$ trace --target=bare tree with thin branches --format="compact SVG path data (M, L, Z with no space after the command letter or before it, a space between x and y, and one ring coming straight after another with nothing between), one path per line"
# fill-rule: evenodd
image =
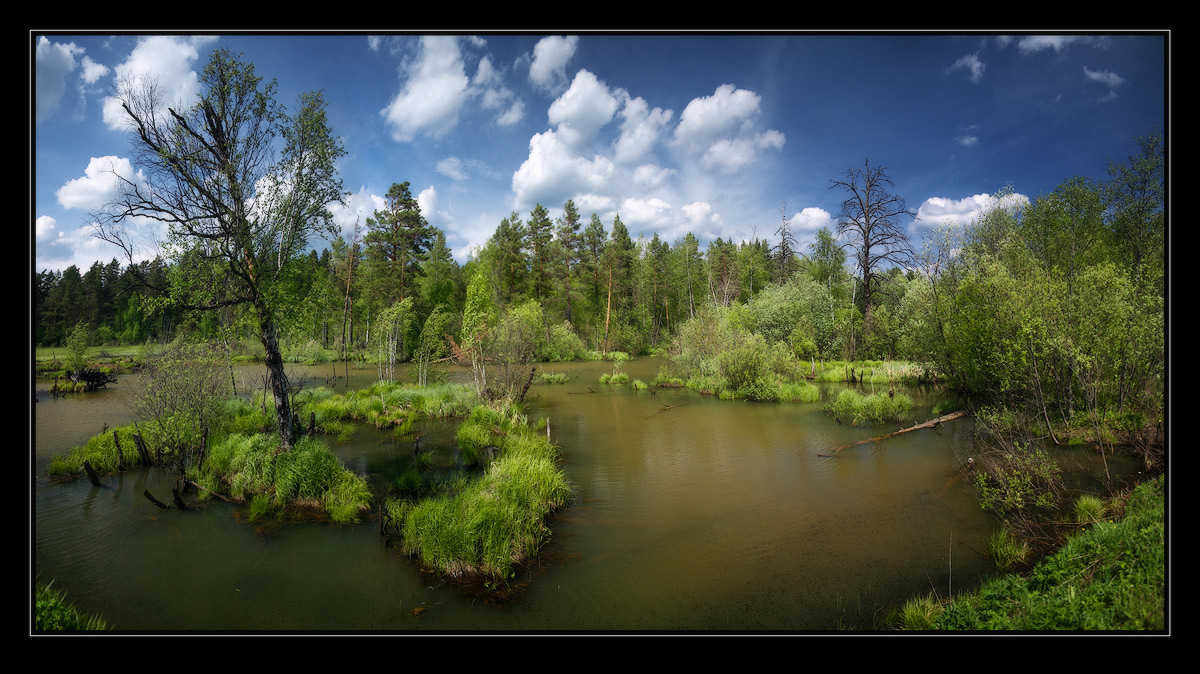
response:
M847 240L842 247L852 249L863 290L864 323L869 325L873 290L876 281L881 280L886 269L892 266L908 266L912 264L914 255L903 220L915 217L916 213L907 207L904 198L894 193L894 183L887 174L888 167L871 165L868 157L861 169L848 169L843 180L831 180L831 189L840 188L848 194L842 205L837 228L837 236Z

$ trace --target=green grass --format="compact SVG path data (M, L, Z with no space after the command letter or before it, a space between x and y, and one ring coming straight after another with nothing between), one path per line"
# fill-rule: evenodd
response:
M53 582L44 584L39 582L35 586L35 611L34 630L39 631L96 631L111 629L99 615L88 615L83 613L67 600L65 591L52 589Z
M912 407L912 400L906 395L900 392L890 396L886 393L878 393L865 395L851 389L843 389L835 400L825 408L838 421L850 421L855 424L864 423L878 424L886 422L897 421L907 416Z
M1029 553L1029 547L1024 541L1017 538L1005 527L993 534L989 541L989 549L990 555L997 568L1004 571L1011 570L1024 563Z
M1060 550L1044 559L1027 575L1010 574L985 582L978 591L960 595L945 605L945 610L931 627L941 630L1016 630L1023 631L1078 630L1118 631L1133 630L1161 630L1165 628L1165 500L1162 476L1136 487L1125 506L1125 516L1119 521L1100 521L1068 539Z
M535 383L544 384L561 384L565 383L569 380L569 376L564 373L557 373L541 372L534 379Z
M1072 513L1076 522L1088 524L1100 521L1104 516L1106 512L1106 507L1102 499L1094 495L1085 495L1079 497L1075 502Z
M475 428L466 434L481 436L470 441L477 447L482 441L484 430L488 440L498 446L498 457L479 479L460 481L448 487L444 495L404 506L399 499L390 499L385 506L394 521L402 521L401 530L406 549L419 556L424 563L452 577L480 574L499 579L510 578L514 566L531 558L551 534L544 518L552 511L564 505L572 496L572 492L556 462L557 452L544 436L528 426L520 415L479 406L462 426ZM460 450L464 435L460 428Z

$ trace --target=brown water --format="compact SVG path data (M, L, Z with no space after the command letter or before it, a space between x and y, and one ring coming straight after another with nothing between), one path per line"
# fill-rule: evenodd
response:
M579 499L556 518L553 539L534 568L522 569L518 580L529 584L519 601L494 606L419 570L412 561L382 544L375 522L358 525L288 524L263 532L235 520L231 505L213 503L198 511L158 510L142 496L144 490L167 496L172 476L156 470L109 478L101 489L83 480L50 483L45 476L50 454L64 452L102 429L131 421L122 383L92 395L51 400L40 394L34 411L33 573L62 587L83 610L99 612L117 628L133 630L447 630L451 631L564 630L826 630L873 625L883 607L934 589L943 594L973 587L992 567L985 557L986 541L996 525L957 476L960 451L971 432L968 420L846 450L829 459L817 453L882 431L836 424L816 403L769 404L719 400L684 390L636 391L597 383L611 363L546 365L574 377L565 385L534 385L529 391L529 417L547 417ZM383 483L394 478L401 457L411 455L411 440L396 442L389 433L363 428L348 442L332 444L347 465ZM422 447L450 448L453 425L430 422ZM624 365L631 377L651 382L661 363L646 357ZM311 374L309 386L322 384L333 366L288 369ZM914 391L915 415L923 420L934 401ZM351 371L351 386L370 384L375 370Z

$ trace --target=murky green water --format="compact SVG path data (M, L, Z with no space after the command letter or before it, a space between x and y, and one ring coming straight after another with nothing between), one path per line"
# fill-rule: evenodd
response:
M534 385L530 390L529 417L547 417L579 500L556 517L553 540L535 566L520 571L529 588L519 601L497 606L466 596L461 589L422 572L397 550L384 547L374 521L355 526L289 524L263 532L235 520L232 505L212 504L199 511L158 510L141 493L168 494L171 476L156 470L109 478L100 490L83 480L51 483L45 477L49 457L132 418L121 383L102 393L36 403L33 512L34 573L60 587L83 609L102 613L117 628L136 630L424 630L479 631L535 630L818 630L871 626L882 607L934 588L943 593L975 586L992 567L985 557L986 540L996 526L956 474L970 427L965 421L820 458L818 452L881 432L838 424L821 411L822 404L766 404L719 400L685 391L641 392L597 383L611 363L547 365L574 377L565 385ZM351 441L333 444L346 465L386 483L411 452L412 442L364 427ZM454 426L430 423L422 447L449 449ZM625 364L631 377L652 381L660 362L647 358ZM311 374L309 386L323 384L332 367L294 368ZM351 386L368 385L376 372L351 370ZM916 416L924 418L933 402L916 393Z

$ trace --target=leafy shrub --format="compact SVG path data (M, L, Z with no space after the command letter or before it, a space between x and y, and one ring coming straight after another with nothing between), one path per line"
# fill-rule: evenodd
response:
M1073 513L1075 521L1081 523L1092 523L1100 521L1104 516L1106 511L1106 507L1102 499L1094 495L1082 495L1075 501Z

